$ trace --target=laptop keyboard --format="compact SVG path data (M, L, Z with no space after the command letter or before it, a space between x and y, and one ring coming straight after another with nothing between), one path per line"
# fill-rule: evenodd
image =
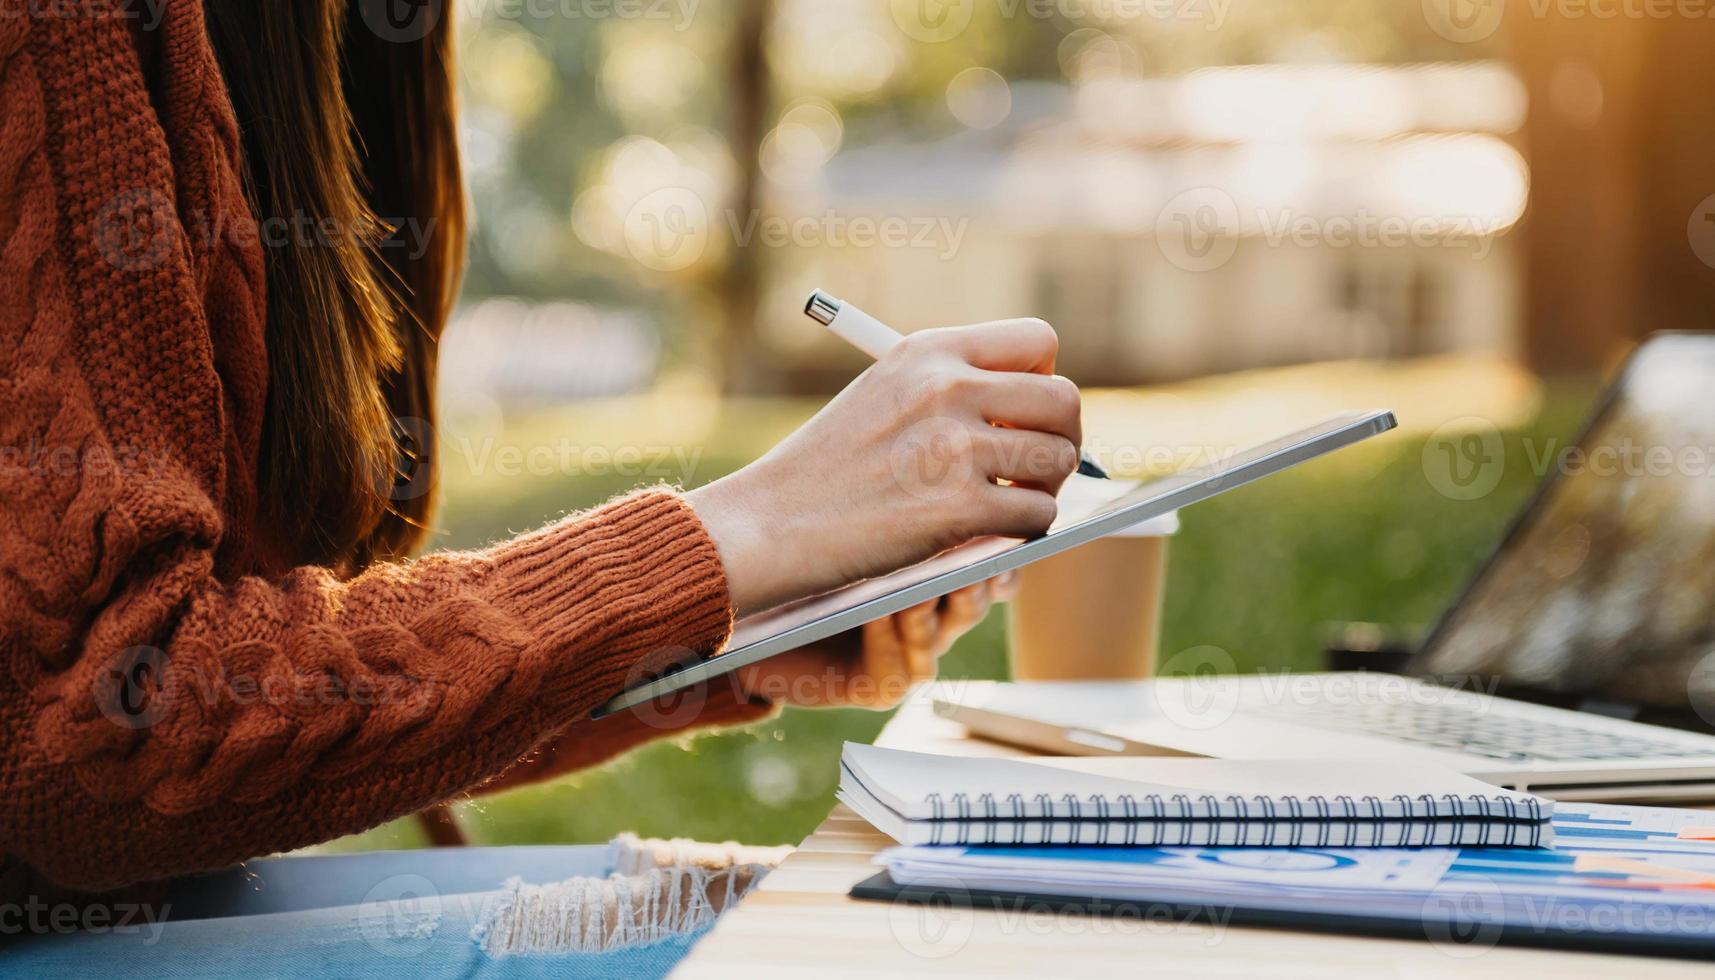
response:
M1534 719L1504 712L1489 712L1443 703L1403 702L1395 703L1350 703L1282 706L1263 710L1265 715L1309 727L1355 734L1373 735L1510 762L1554 762L1706 757L1712 753L1673 742Z

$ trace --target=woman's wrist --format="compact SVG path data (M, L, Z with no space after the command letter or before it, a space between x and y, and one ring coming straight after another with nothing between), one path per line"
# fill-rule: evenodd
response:
M726 574L729 600L735 615L742 615L773 607L794 597L787 567L792 548L770 529L770 522L763 516L768 504L749 489L748 469L687 493L685 497L717 548Z

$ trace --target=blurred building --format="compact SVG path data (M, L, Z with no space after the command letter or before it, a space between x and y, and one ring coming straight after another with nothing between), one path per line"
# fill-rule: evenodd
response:
M478 398L509 406L532 407L575 399L619 395L644 390L654 379L660 362L662 343L657 328L643 313L565 301L535 303L511 298L490 298L460 307L442 339L439 360L440 383L448 403Z
M930 141L892 140L847 148L806 180L771 184L770 208L804 224L777 265L762 332L799 388L825 387L859 362L791 317L795 297L814 285L828 288L907 328L1027 313L1046 317L1063 332L1063 370L1085 383L1139 383L1242 368L1337 358L1397 357L1465 351L1514 351L1521 343L1520 255L1509 233L1525 211L1529 172L1510 141L1525 121L1525 94L1514 74L1496 63L1407 66L1262 66L1203 70L1179 77L1099 81L1075 86L994 83L988 113L1001 121Z

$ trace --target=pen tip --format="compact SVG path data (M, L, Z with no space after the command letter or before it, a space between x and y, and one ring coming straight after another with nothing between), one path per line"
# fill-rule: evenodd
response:
M1108 472L1089 455L1086 453L1081 456L1077 473L1089 477L1104 480L1110 479Z

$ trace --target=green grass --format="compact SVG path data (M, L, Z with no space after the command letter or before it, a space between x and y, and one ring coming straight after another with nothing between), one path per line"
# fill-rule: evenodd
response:
M1407 626L1431 624L1537 483L1524 442L1569 436L1594 392L1580 387L1552 391L1539 418L1505 436L1507 465L1496 491L1475 501L1454 501L1436 492L1423 473L1424 438L1395 434L1202 504L1183 514L1184 530L1172 545L1162 648L1169 664L1175 652L1210 645L1228 653L1239 668L1316 668L1329 622L1365 621ZM462 818L473 839L484 844L603 842L620 831L765 844L796 843L819 823L833 803L838 750L843 740L873 740L887 716L870 712L789 710L772 723L748 730L650 745L596 771L462 806ZM459 528L447 546L472 545L533 526L562 511L597 502L635 482L624 478L552 477L498 480L449 473L445 526ZM691 481L714 478L760 453L808 408L794 403L710 429L740 435L708 448ZM997 611L945 658L944 677L991 679L1005 677L1004 617ZM333 845L341 850L418 844L415 826L403 821Z

